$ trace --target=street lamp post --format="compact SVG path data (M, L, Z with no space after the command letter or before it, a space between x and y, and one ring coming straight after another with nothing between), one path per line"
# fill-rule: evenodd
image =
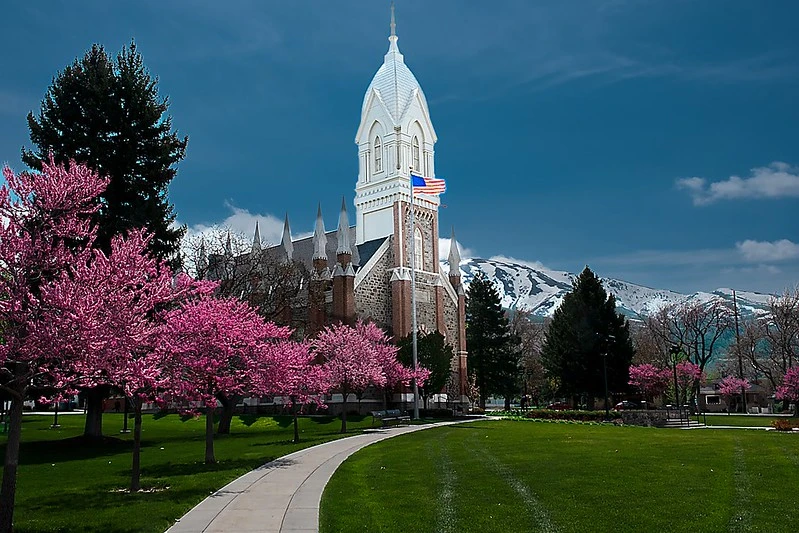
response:
M682 418L681 413L681 407L680 403L677 373L676 369L678 357L681 351L680 346L676 345L672 345L669 350L669 352L672 365L674 385L675 397L675 403L677 407L678 411L678 415Z

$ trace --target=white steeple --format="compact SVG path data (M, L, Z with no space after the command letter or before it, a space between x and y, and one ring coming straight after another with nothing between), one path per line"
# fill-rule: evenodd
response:
M318 209L313 240L314 251L312 259L322 259L327 260L326 248L327 242L321 208L321 204L319 204Z
M253 258L257 259L262 251L261 238L259 228L259 224L257 220L256 221L255 230L254 235L251 254Z
M418 81L407 65L397 43L396 23L392 6L389 47L382 64L374 76L366 92L362 106L361 119L355 141L359 148L359 175L356 187L356 244L393 234L395 228L393 206L396 201L410 201L409 177L411 168L427 177L435 177L434 146L437 139L430 117L426 98ZM440 202L438 197L420 197L415 200L418 205L436 210Z
M343 197L342 201L337 232L337 254L348 254L352 255L352 250L350 242L350 231L345 201Z
M461 259L455 235L454 229L453 227L451 235L450 248L448 260L449 266L449 276L461 276L459 266Z
M288 215L286 212L285 218L282 238L281 243L286 255L286 261L290 263L293 259L293 245L291 237L290 227L289 222Z

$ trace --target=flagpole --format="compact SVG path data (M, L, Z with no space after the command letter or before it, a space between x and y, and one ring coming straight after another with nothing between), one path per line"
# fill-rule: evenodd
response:
M413 394L413 416L414 420L419 420L418 397L418 385L415 377L418 370L417 319L416 307L415 274L415 218L414 201L413 176L409 172L410 192L410 244L411 281L412 331L412 360L414 372L414 376L412 380Z

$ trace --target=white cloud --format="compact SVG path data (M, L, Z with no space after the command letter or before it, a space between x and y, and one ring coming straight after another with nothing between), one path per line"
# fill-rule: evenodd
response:
M489 260L494 261L498 261L508 263L513 263L529 267L538 270L553 270L538 261L531 261L500 255L496 255L489 258Z
M799 258L799 245L787 239L770 242L766 241L747 240L736 243L736 248L746 261L753 262L769 262L789 260Z
M439 260L442 261L447 260L449 255L452 240L448 238L439 237ZM474 257L474 251L471 249L466 247L460 242L458 242L458 248L460 252L461 260L465 260Z
M733 176L723 181L708 183L706 179L698 177L683 178L676 181L677 187L688 191L692 198L694 205L706 205L719 200L727 200L749 198L767 198L771 199L789 197L799 197L799 170L783 162L772 162L769 166L751 169L751 176L744 178Z
M283 220L271 214L253 214L249 210L237 207L229 203L224 204L231 210L231 214L222 221L214 223L203 223L190 226L187 231L187 237L215 232L221 228L251 239L254 234L256 220L258 223L261 236L263 241L268 244L275 244L280 242L283 229ZM297 239L297 234L292 236Z

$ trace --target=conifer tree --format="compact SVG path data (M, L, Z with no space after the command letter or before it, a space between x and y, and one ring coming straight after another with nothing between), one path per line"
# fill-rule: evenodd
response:
M40 169L51 153L58 164L70 165L70 160L88 166L110 182L101 199L101 207L94 217L98 230L96 245L106 253L110 252L112 237L137 228L145 228L152 236L148 248L154 256L177 266L179 245L185 229L172 227L176 215L167 197L169 183L177 175L174 166L184 158L188 137L180 138L172 129L171 117L167 115L168 99L158 97L157 78L152 78L132 41L112 60L101 45L94 44L81 60L76 60L57 75L48 89L37 116L30 112L27 119L34 150L22 149L22 159L31 168Z
M480 393L480 405L484 408L487 397L493 394L500 394L506 397L506 407L510 399L510 391L514 389L518 376L518 362L517 343L513 340L508 320L501 306L501 299L495 286L484 274L478 273L472 280L468 288L466 307L466 328L467 344L469 348L468 363L469 370L475 377Z
M180 265L178 251L185 228L172 227L176 217L167 197L169 183L177 175L174 166L184 158L188 137L180 138L172 129L171 117L167 115L168 99L158 97L157 78L151 77L135 45L133 41L113 59L97 44L57 75L46 93L37 116L30 112L27 119L34 150L22 149L22 160L31 168L40 170L51 154L57 164L68 166L74 162L88 167L110 182L100 198L100 209L92 216L98 230L94 246L109 254L113 237L144 227L150 236L147 249L156 258L167 261L174 269ZM102 401L110 392L110 386L100 384L86 391L87 413L84 436L102 437Z
M634 352L629 332L629 325L624 317L616 312L615 296L607 294L600 280L587 266L577 279L572 292L565 296L561 305L555 312L546 335L542 352L542 362L549 375L559 381L561 394L573 396L586 395L591 406L595 397L603 397L605 390L604 383L605 367L607 371L608 390L613 393L627 390L629 378L629 368Z
M453 355L453 347L446 344L446 340L440 332L435 331L424 335L419 335L417 342L417 359L419 365L429 370L430 374L422 390L422 394L426 409L430 397L443 391L452 373L451 367ZM398 345L399 349L398 358L404 365L412 368L412 336L410 335L399 340Z

